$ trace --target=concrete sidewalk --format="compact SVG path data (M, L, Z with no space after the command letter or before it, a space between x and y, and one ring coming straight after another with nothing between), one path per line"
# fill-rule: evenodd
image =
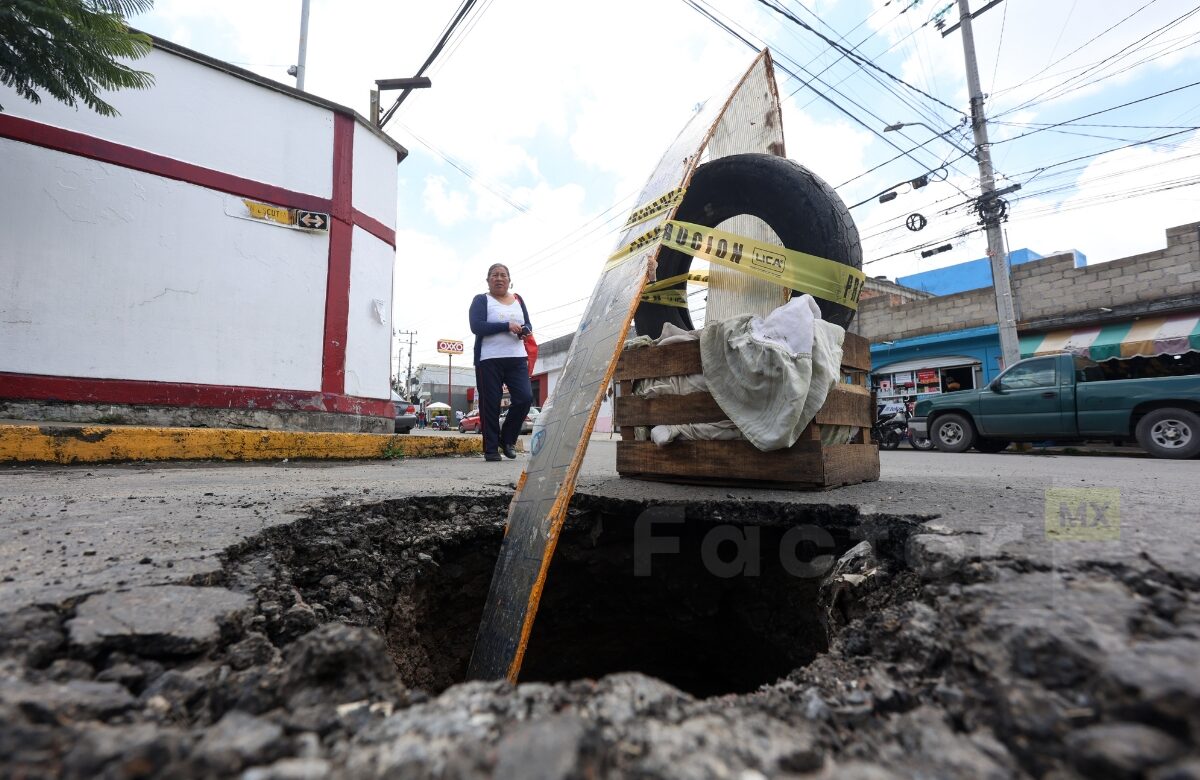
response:
M479 455L482 451L482 443L479 437L454 437L412 434L343 433L246 429L184 428L0 421L0 464L20 464L43 463L62 464L143 461L192 461L199 460L244 461L384 459L416 458L455 455Z

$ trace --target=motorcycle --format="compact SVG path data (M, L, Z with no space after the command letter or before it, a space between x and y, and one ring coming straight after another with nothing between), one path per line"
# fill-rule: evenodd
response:
M902 411L891 414L882 414L876 420L871 429L872 440L878 444L881 450L894 450L898 448L902 440L908 436L907 417Z
M872 441L878 443L881 449L892 450L898 449L901 443L907 440L913 449L921 451L933 450L933 442L928 437L916 437L912 435L908 427L908 421L911 416L911 411L906 408L888 412L881 412L871 430Z

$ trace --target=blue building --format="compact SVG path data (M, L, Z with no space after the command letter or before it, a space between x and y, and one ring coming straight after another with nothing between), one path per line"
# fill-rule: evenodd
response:
M896 279L897 284L941 296L992 286L990 260L986 257L950 266L900 277ZM1010 251L1009 256L1009 268L1035 260L1042 259L1043 255L1026 248ZM1087 257L1074 249L1069 252L1075 256L1075 268L1087 266Z
M880 401L983 387L1002 371L1003 366L997 327L993 324L874 343L871 347L873 385ZM897 285L941 297L993 286L990 261L985 257L954 265L897 278ZM1010 268L1044 258L1041 254L1026 248L1011 251L1009 255ZM1086 255L1070 249L1076 269L1087 265Z

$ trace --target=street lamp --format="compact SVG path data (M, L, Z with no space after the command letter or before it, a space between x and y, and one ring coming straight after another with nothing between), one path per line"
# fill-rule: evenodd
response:
M918 126L924 127L934 134L938 138L942 138L957 149L973 159L977 159L975 152L964 148L945 136L957 129L955 128L939 133L933 128L922 122L901 122L888 125L884 128L884 132L890 132L897 131L905 127Z

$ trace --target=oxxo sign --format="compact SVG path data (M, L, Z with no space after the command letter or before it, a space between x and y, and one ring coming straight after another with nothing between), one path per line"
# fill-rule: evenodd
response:
M460 355L464 353L464 342L460 340L439 339L437 343L437 352L454 355L455 354Z

